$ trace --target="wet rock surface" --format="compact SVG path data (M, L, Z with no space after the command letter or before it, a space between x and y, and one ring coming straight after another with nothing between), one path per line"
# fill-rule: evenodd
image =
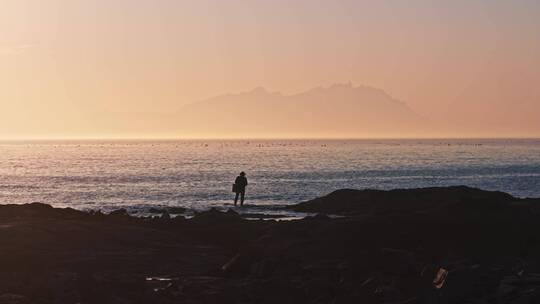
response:
M0 303L540 303L540 201L536 199L521 200L500 192L489 192L463 187L376 191L340 190L320 199L296 205L295 210L320 214L298 221L246 220L234 211L223 212L212 210L197 214L191 219L167 216L143 218L133 217L121 210L108 215L97 212L86 213L70 209L57 209L42 204L0 205ZM344 215L339 218L328 217L335 214Z
M153 207L148 209L148 213L153 214L162 214L166 213L173 214L182 214L186 212L187 210L186 208L180 207L173 207L157 208Z

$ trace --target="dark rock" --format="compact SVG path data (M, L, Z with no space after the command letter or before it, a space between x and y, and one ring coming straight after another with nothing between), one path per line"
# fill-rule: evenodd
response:
M10 294L7 293L5 294L0 295L0 304L31 304L32 302L30 299L22 295Z
M160 214L164 212L164 209L152 207L149 210L148 208L148 212L152 214Z
M335 220L323 214L301 220L287 221L248 221L232 210L221 212L215 209L196 214L192 220L179 217L169 219L128 217L127 211L115 211L111 215L93 214L41 205L0 205L0 285L2 290L1 303L305 303L538 303L540 286L540 216L534 199L522 200L503 194L462 187L388 191L339 191L304 207L324 213L338 212L347 216ZM441 268L449 270L443 283L438 289L433 280ZM151 277L175 279L171 281L148 282Z
M285 215L277 214L273 214L255 213L243 213L239 215L243 218L252 219L276 219L288 217Z
M186 208L180 207L170 207L162 208L150 207L152 208L148 209L148 212L154 214L162 214L166 212L167 212L170 214L182 214L186 212L187 210Z
M241 216L236 212L230 208L227 212L221 212L215 208L211 208L210 210L198 213L194 216L193 221L200 223L203 222L222 222L220 223L242 220Z
M170 220L171 218L170 214L168 214L170 213L166 211L161 215L161 219L164 220Z
M109 213L109 216L114 217L129 217L129 212L128 214L127 210L122 208L122 209L115 210Z
M186 212L187 210L186 208L180 207L168 207L167 210L170 214L182 214Z
M171 222L178 224L182 224L187 222L187 219L183 216L175 216L175 217L171 219Z
M330 220L330 217L328 215L320 213L317 214L313 216L309 216L304 219L308 220Z
M292 206L287 208L300 212L348 215L371 215L414 213L430 212L444 210L445 213L449 208L465 207L470 209L487 208L492 209L517 200L517 199L505 193L480 190L463 186L458 187L436 188L408 189L386 191L378 190L358 190L346 189L336 191L326 196Z
M51 292L54 298L56 303L79 303L81 299L77 289L77 284L78 276L76 273L68 272L63 272L61 273L55 273L51 275L48 279L48 288Z

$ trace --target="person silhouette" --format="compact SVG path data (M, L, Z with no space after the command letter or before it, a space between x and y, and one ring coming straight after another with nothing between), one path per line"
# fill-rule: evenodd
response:
M237 206L237 204L239 196L240 196L240 206L243 206L244 202L246 186L248 185L248 183L245 172L241 172L237 178L236 176L235 182L233 186L233 190L236 194L235 196L234 205Z

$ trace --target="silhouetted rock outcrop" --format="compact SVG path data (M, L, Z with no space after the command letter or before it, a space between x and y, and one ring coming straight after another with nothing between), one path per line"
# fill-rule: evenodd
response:
M193 217L193 221L197 223L201 223L202 222L211 224L214 223L224 223L241 221L242 219L238 213L231 209L226 212L221 212L214 208L197 214Z
M326 196L292 206L288 209L303 212L348 215L366 215L435 212L446 212L451 209L458 208L476 209L480 211L492 210L510 202L518 200L507 193L486 191L462 186L456 187L411 189L403 189L387 191L379 190L356 190L348 189L338 190Z
M303 220L289 221L250 221L231 210L223 212L214 209L196 214L191 220L182 217L140 218L129 216L125 210L106 215L99 212L88 213L69 209L58 209L42 204L16 205L0 205L0 287L0 303L337 303L537 303L540 299L540 219L538 199L518 199L506 194L462 187L384 191L339 190L325 197L291 207L296 210L321 213ZM324 214L344 214L335 219Z
M153 207L148 209L148 212L154 214L162 214L166 212L170 214L182 214L186 212L186 208L180 207L173 207L157 208Z

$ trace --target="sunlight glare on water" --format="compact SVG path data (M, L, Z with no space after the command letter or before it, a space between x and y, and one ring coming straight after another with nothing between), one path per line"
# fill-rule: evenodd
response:
M458 185L466 185L489 190L498 190L522 197L540 197L540 140L271 140L239 141L154 141L6 142L0 143L0 203L22 203L39 202L80 209L101 209L105 211L127 207L130 211L145 210L152 206L180 206L200 210L216 206L228 206L232 199L231 186L239 171L246 171L248 175L247 203L263 210L272 206L296 203L323 195L340 188L369 188L384 189Z

